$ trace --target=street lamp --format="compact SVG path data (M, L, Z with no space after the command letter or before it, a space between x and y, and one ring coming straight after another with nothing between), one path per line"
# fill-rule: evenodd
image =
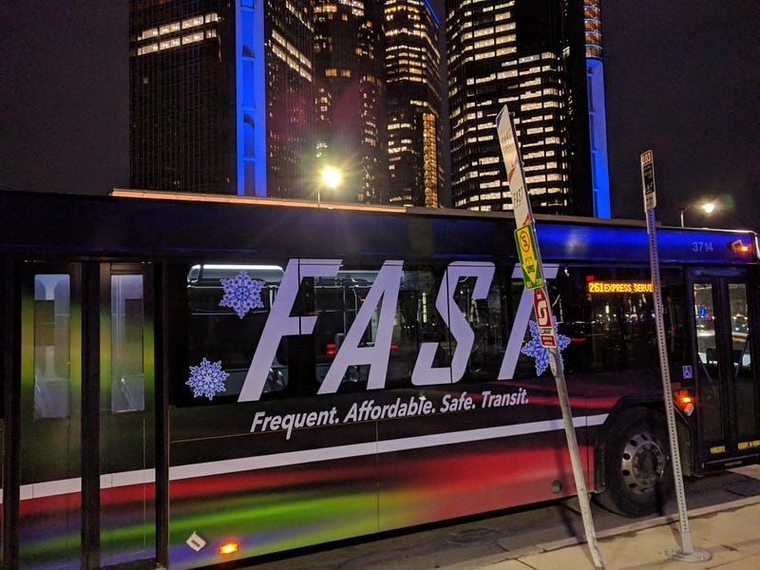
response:
M693 203L686 206L682 208L679 208L680 226L683 227L685 226L684 221L684 212L694 207L698 207L702 209L707 215L713 212L716 206L713 202L706 202L704 203Z
M327 165L322 168L320 175L320 184L318 184L317 194L318 204L321 204L321 190L322 186L331 190L336 190L342 184L343 178L343 173L338 167Z

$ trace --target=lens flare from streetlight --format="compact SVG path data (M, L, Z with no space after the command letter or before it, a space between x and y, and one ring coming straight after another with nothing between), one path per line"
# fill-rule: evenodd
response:
M715 209L715 205L713 202L709 202L702 205L702 209L708 214L712 213Z
M322 176L321 174L322 181L326 186L332 189L336 189L341 185L343 178L343 174L341 170L333 166L325 166L322 171Z

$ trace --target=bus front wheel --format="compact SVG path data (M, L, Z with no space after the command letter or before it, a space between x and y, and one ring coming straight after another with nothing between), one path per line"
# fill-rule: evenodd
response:
M624 516L637 517L661 512L664 504L671 494L673 486L673 477L666 423L661 413L645 408L632 408L623 412L616 418L607 435L603 455L603 472L605 483L605 489L598 497L598 502L607 509Z

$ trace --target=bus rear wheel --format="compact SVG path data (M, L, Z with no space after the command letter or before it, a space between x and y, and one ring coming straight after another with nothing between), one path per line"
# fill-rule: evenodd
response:
M603 470L605 489L598 497L598 502L607 509L627 517L639 517L662 511L663 506L671 494L673 486L673 476L666 424L662 414L645 408L632 408L621 413L615 420L606 437L603 455Z

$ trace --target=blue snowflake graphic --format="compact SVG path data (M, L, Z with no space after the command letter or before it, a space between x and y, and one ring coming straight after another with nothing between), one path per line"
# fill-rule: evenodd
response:
M228 307L234 310L241 320L251 309L263 309L264 305L261 299L261 293L264 281L254 279L249 276L245 271L241 271L235 278L220 279L224 290L224 295L218 306Z
M535 358L535 365L536 371L539 376L546 370L549 365L549 350L541 344L537 322L531 320L529 323L531 338L521 349L521 352L527 356ZM564 350L571 342L569 337L558 333L556 318L553 318L553 326L559 349Z
M221 361L211 363L204 357L199 366L190 366L190 376L186 384L190 386L193 390L193 395L196 399L201 396L206 396L210 401L217 394L226 390L225 381L230 374L222 370Z

